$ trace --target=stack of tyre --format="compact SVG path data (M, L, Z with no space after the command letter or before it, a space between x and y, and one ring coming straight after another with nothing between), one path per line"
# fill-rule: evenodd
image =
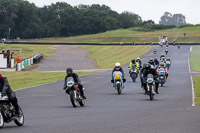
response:
M33 60L33 64L36 64L40 62L43 58L43 54L38 54L34 56Z

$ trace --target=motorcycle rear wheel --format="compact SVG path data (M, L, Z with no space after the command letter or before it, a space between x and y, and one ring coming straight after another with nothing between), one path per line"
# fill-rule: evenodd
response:
M19 106L19 109L20 117L15 120L14 121L17 126L23 126L24 124L24 115L22 110Z

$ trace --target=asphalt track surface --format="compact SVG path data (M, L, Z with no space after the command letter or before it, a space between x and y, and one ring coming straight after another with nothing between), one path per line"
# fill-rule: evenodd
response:
M136 83L132 83L128 73L127 66L125 66L127 83L122 95L117 95L117 91L112 88L110 81L111 75L110 71L82 77L81 76L82 82L86 89L87 99L85 107L73 108L69 100L69 96L62 91L63 83L62 81L19 91L17 91L17 96L25 114L25 125L22 127L17 127L14 123L6 124L4 129L0 130L1 133L200 133L200 111L199 107L192 107L192 90L189 70L188 65L188 54L191 47L184 46L179 50L175 47L171 46L169 49L169 55L172 59L172 66L169 73L169 78L165 86L159 89L160 94L155 96L155 101L150 101L148 96L143 95L144 91L140 88L140 84L138 78ZM145 60L154 57L153 52L150 52L141 58ZM164 48L158 48L158 56L164 51Z

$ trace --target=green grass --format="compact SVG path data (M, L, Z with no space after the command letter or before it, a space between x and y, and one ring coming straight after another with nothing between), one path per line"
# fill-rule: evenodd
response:
M130 59L136 58L148 52L152 47L153 46L78 46L78 47L83 49L89 51L89 56L96 61L98 69L99 68L103 68L101 69L108 68L113 68L115 63L120 61L121 65L124 65L130 62L132 60Z
M196 72L200 72L200 59L199 61L200 57L200 46L193 46L193 50L190 55L190 61L192 69L192 71Z
M193 75L194 85L195 101L195 105L200 106L200 75Z
M44 42L55 42L74 43L111 43L130 42L128 43L137 42L158 42L159 40L159 36L165 35L168 36L169 40L169 42L171 42L175 39L174 38L178 37L177 43L178 42L200 42L200 26L186 26L188 27L180 28L176 28L170 29L160 30L149 32L145 32L137 31L136 28L122 29L110 31L103 33L96 34L92 35L86 35L74 37L66 37L48 38L38 39L37 41L35 40L22 40L25 41ZM183 36L183 33L186 33L186 37Z
M9 83L12 89L15 90L19 89L43 84L53 82L53 81L64 80L64 78L66 74L65 72L36 72L22 71L20 72L2 72L2 74L3 76L8 78ZM81 72L83 73L78 73L79 77L80 76L91 74L92 73L86 72Z
M13 44L12 45L4 44L0 43L0 51L2 51L2 49L8 50L6 49L10 48L12 52L13 50L14 52L14 57L15 59L17 55L20 55L20 58L24 59L29 58L38 53L40 53L44 55L46 57L50 56L56 51L52 48L55 46L43 45L29 45ZM21 53L20 51L21 49Z

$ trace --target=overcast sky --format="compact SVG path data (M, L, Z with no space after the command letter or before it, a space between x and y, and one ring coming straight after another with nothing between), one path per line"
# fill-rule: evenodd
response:
M163 12L167 11L173 14L176 13L181 13L186 16L186 19L187 23L196 24L200 24L200 0L27 0L29 1L36 4L37 6L41 7L45 5L50 5L51 3L55 3L59 1L66 2L71 5L74 6L81 4L85 4L89 5L94 4L104 4L110 7L114 10L120 13L123 11L130 11L137 14L142 17L143 20L149 20L149 19L153 20L157 23L159 23L160 17L165 13Z

